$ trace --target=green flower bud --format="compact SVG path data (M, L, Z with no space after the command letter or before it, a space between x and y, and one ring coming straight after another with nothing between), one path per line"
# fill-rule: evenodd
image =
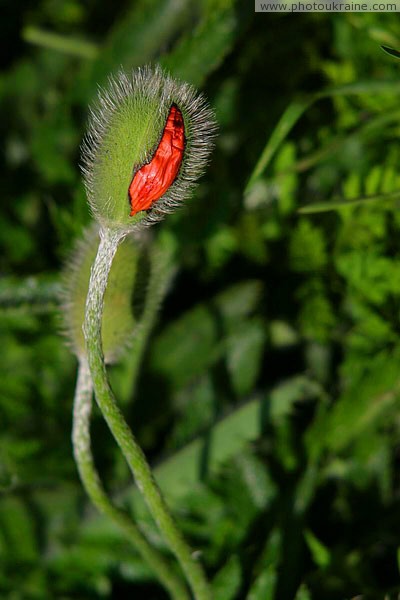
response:
M88 198L93 214L102 226L130 230L139 222L149 223L160 219L163 214L172 211L187 197L206 165L215 135L216 125L213 113L208 107L203 97L188 84L179 82L164 74L160 68L143 67L128 75L120 71L115 78L110 78L108 90L100 90L97 104L91 111L89 129L82 145L82 166Z
M104 309L102 327L103 350L106 362L111 363L118 359L132 337L135 325L132 307L132 298L140 252L137 242L129 235L119 246L112 265L104 301ZM85 342L82 329L91 268L98 248L99 229L97 224L93 224L78 241L64 270L63 277L62 311L63 325L63 330L70 346L78 358L85 356Z

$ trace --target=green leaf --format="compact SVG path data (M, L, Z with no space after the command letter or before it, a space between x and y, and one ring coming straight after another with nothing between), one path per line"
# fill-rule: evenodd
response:
M241 450L245 444L256 439L260 431L260 405L259 400L254 400L237 409L214 426L209 435L210 442L202 438L197 439L168 459L155 469L155 476L162 490L170 497L176 498L187 493L194 484L198 483L201 470L205 445L207 443L208 472L211 474L216 472L224 462Z
M396 190L388 193L381 193L368 196L362 196L358 198L353 198L337 200L333 200L329 202L325 202L317 203L299 208L298 212L302 214L310 214L333 211L361 205L383 202L392 202L400 198L400 190Z
M383 51L392 56L396 58L400 58L400 51L394 49L389 47L385 46L382 45L381 47Z
M282 538L280 530L274 529L269 536L264 548L259 562L256 566L257 571L257 575L245 600L273 600L275 596L275 589L278 577L278 565L281 555Z
M74 87L73 94L83 100L87 102L93 94L96 85L105 85L109 75L122 67L127 70L146 64L160 54L161 49L173 39L187 21L191 13L191 8L189 0L181 0L177 2L173 0L141 0L130 5L110 31L105 41L103 48L98 57L91 65L84 66L80 75L80 85Z
M227 339L227 363L233 386L238 396L243 396L251 391L256 381L260 371L263 351L266 339L266 332L264 322L260 319L253 319L242 323Z
M301 158L290 167L279 169L278 175L294 172L303 172L308 170L331 157L335 162L347 151L354 153L361 144L365 145L370 143L374 143L377 137L390 139L393 133L393 129L399 121L400 112L397 107L393 110L388 110L383 112L379 112L376 116L370 117L366 122L362 122L354 129L352 129L347 135L340 134L332 138L319 148L307 155ZM298 212L302 212L307 207L301 207Z
M274 596L274 592L276 584L277 578L277 574L275 568L269 567L260 575L259 575L246 598L246 600L273 600Z
M266 170L279 147L286 138L294 126L305 112L309 108L316 102L325 98L352 95L385 93L389 92L398 93L400 89L400 83L396 81L362 81L332 88L329 88L323 91L307 97L301 98L292 102L283 113L268 140L252 172L245 188L245 194L248 193L253 185Z
M2 561L16 562L33 561L37 558L38 548L35 532L35 524L32 515L25 504L20 498L10 496L3 498L0 507L0 536L1 534L0 547Z
M224 323L224 327L229 331L235 331L238 320L242 320L252 314L256 309L262 297L264 289L264 282L257 280L245 280L231 286L220 293L215 299L215 303L222 316Z
M205 305L200 305L185 314L177 321L168 326L153 343L151 363L154 370L161 374L178 387L182 386L195 377L199 375L215 361L221 352L221 348L217 344L217 333L215 321Z
M312 100L305 99L296 101L289 105L282 115L278 123L274 129L265 147L252 172L245 189L245 194L249 192L251 188L260 176L264 173L280 145L285 139L295 124L306 110L312 104Z
M304 531L304 536L311 553L314 561L318 566L322 568L326 568L330 564L331 560L331 556L329 551L327 547L315 536L311 530L308 529Z
M389 257L376 254L375 252L368 250L361 252L356 250L343 254L337 258L337 270L346 280L350 288L373 305L381 305L391 297L400 293L400 265Z
M301 219L293 231L291 238L289 250L291 267L294 271L301 272L309 272L321 270L325 267L328 259L327 257L326 242L323 231L308 220Z
M47 50L60 52L80 57L86 59L94 59L98 54L98 49L96 45L88 41L64 36L37 28L38 27L28 26L23 29L22 34L22 38L27 42L46 48Z
M238 469L235 474L236 480L242 488L246 489L253 505L259 509L264 510L268 504L270 504L276 493L276 486L262 461L253 454L248 448L244 447L242 451L236 454L233 460L234 466Z
M189 82L196 86L202 85L207 75L219 67L221 63L234 44L239 25L235 0L209 0L205 5L205 10L199 23L191 33L186 32L171 53L161 60L161 64L176 77Z
M267 397L269 404L269 412L272 421L277 423L289 415L290 415L296 402L300 402L316 396L320 395L321 389L319 385L303 375L299 375L291 378L277 385L270 393Z
M241 565L238 557L234 554L228 561L223 568L218 571L212 583L213 595L220 600L234 600L238 597L238 593L242 582Z
M311 595L306 585L302 584L298 590L296 594L295 600L311 600Z
M343 394L328 413L323 413L320 418L315 421L308 431L306 437L309 450L312 455L324 447L334 452L339 452L359 436L363 434L366 429L373 425L378 428L382 417L387 414L397 406L400 395L400 383L398 370L399 358L398 353L391 354L383 352L370 362L367 372L356 375L352 384Z

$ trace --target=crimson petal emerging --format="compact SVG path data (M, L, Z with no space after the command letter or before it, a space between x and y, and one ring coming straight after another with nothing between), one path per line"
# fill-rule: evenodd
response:
M177 177L183 158L185 143L184 123L182 113L176 105L173 105L170 110L162 137L151 161L138 170L133 178L129 188L129 196L131 208L130 216L133 216L140 211L149 209L155 201L159 199L168 189Z

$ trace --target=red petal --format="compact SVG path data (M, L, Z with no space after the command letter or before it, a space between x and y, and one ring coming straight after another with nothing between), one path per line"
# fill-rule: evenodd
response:
M183 115L177 106L173 105L170 110L163 133L161 140L151 161L136 172L129 187L129 195L131 210L130 217L139 212L150 208L154 202L160 198L168 189L174 181L179 171L183 157L185 143Z

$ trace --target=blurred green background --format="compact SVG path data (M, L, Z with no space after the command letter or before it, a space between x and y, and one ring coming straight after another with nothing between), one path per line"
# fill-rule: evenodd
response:
M1 345L0 380L0 597L10 600L136 598L163 600L164 592L121 533L91 508L78 479L70 444L71 411L77 363L58 334L57 293L62 262L90 219L79 171L79 145L84 132L88 105L110 72L154 62L204 90L216 111L221 133L210 166L192 201L155 228L169 231L178 246L177 272L146 350L134 399L130 383L130 356L111 373L123 410L156 470L161 484L190 544L199 551L215 589L216 600L325 600L398 598L399 586L400 510L399 447L400 431L400 62L382 51L380 44L400 48L400 21L390 14L254 14L252 2L229 0L145 0L108 3L92 0L33 0L20 3L2 1L0 99L1 112L0 313ZM128 470L98 413L94 412L93 433L96 460L110 491L122 506L138 504ZM167 552L148 515L138 506L142 525L156 546Z

